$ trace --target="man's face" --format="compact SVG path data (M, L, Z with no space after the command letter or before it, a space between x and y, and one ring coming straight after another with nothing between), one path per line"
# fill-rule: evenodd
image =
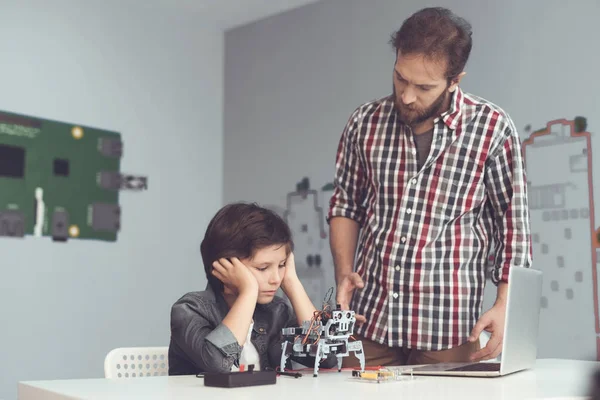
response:
M394 102L401 121L411 126L417 125L431 118L435 118L449 108L450 92L455 90L457 83L449 84L445 74L447 62L431 60L419 54L410 54L403 56L399 51L394 68L393 87Z

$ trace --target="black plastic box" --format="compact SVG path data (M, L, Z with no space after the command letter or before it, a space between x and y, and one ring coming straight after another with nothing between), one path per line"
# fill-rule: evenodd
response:
M277 377L277 371L250 371L246 372L213 373L204 373L204 386L230 388L239 387L254 386L275 384Z

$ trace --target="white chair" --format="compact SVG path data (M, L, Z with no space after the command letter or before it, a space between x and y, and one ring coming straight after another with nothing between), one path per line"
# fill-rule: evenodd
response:
M105 378L113 379L116 378L137 378L155 376L163 376L168 375L168 347L129 347L127 348L117 348L110 351L105 358L104 365Z

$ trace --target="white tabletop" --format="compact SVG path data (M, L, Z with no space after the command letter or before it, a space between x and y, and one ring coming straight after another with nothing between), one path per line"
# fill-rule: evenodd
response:
M350 371L324 371L316 378L309 374L297 379L285 376L277 377L277 385L272 385L229 389L204 387L202 379L194 376L150 377L127 379L93 379L19 382L19 400L47 400L80 398L101 400L108 399L211 399L226 395L228 399L281 399L285 400L328 399L381 398L400 399L483 399L487 400L504 399L583 399L587 394L592 373L600 367L599 362L546 359L537 361L535 369L515 373L504 377L488 378L442 377L415 377L411 380L380 383L358 381L352 378Z

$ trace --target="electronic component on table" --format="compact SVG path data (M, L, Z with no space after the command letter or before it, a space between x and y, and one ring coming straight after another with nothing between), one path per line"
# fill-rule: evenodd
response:
M275 371L254 371L253 365L248 365L248 371L217 373L204 373L204 386L217 387L229 388L253 386L276 384L277 372Z
M366 371L354 370L352 372L352 377L359 380L378 383L404 380L408 379L412 379L412 375L407 376L403 376L401 370L397 369L380 368L375 370L364 370Z

